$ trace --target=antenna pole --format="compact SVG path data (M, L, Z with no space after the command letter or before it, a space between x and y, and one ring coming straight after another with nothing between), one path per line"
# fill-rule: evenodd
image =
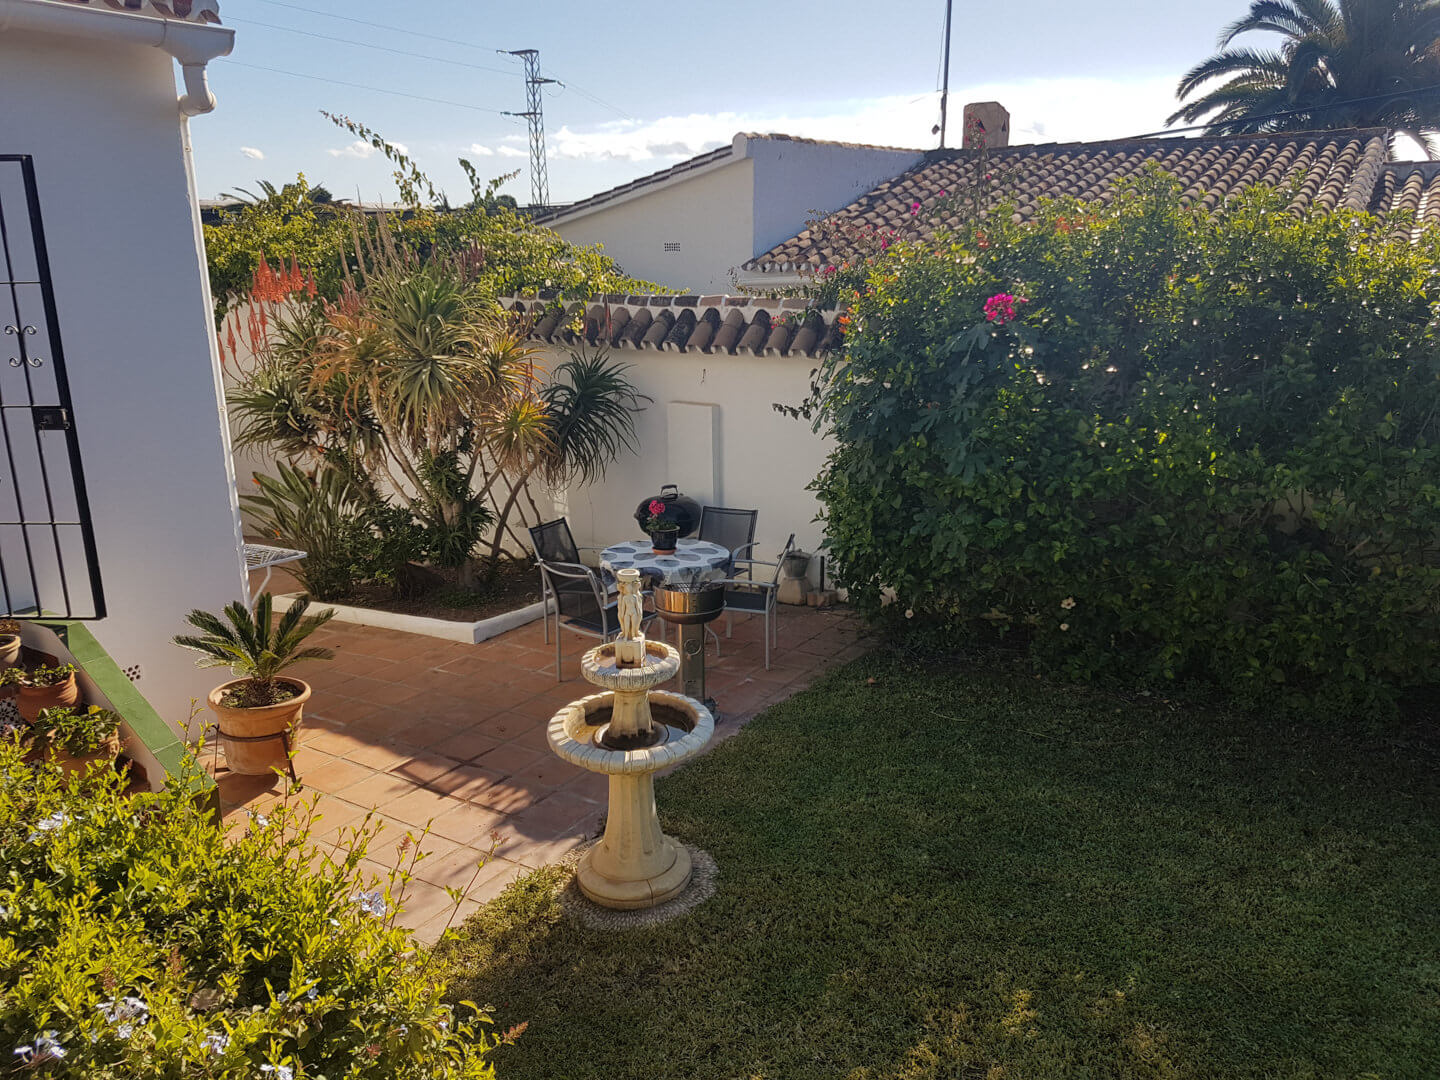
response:
M520 57L524 61L527 93L527 111L505 114L527 118L529 129L532 187L532 201L536 207L548 206L548 175L544 131L542 89L543 85L558 81L540 77L537 49L511 50L508 55Z
M944 25L943 71L942 95L940 103L939 148L944 150L946 143L946 136L948 95L950 71L950 53L953 0L946 0L946 11Z

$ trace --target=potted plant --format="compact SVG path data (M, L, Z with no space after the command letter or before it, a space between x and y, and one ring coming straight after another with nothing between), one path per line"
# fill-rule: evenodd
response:
M279 677L281 672L302 661L333 659L333 651L319 647L300 648L302 641L336 614L332 608L308 618L309 596L302 596L277 620L273 619L273 599L267 591L256 600L254 614L238 601L224 607L224 619L199 609L191 612L186 621L202 634L175 636L174 643L201 654L197 664L202 667L229 667L237 678L213 689L207 701L217 717L219 733L230 771L260 776L289 766L289 734L298 723L312 688L294 677Z
M35 743L44 755L68 773L84 773L93 762L113 763L121 748L119 733L120 717L112 711L95 706L90 706L82 711L72 707L48 708L41 711L33 726Z
M648 506L649 516L645 522L645 527L651 538L653 552L657 554L673 553L676 549L679 527L679 523L668 518L668 508L665 502L655 498Z
M72 664L58 664L55 657L49 656L48 661L28 670L19 666L0 671L0 685L18 686L17 708L23 718L33 724L43 709L73 706L79 701L79 691L75 678L77 668Z
M0 672L18 666L20 662L21 642L20 625L18 621L10 618L0 619Z

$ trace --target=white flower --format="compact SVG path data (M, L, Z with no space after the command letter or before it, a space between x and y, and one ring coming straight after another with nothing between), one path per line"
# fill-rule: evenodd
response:
M1073 597L1067 597L1066 599L1060 602L1060 607L1065 610L1071 610L1076 606L1076 602Z
M127 996L122 999L114 999L96 1006L109 1024L116 1025L116 1033L120 1039L129 1039L137 1027L146 1023L149 1018L148 1006L144 1000L134 996Z
M58 1040L58 1033L54 1030L47 1030L36 1037L33 1044L17 1047L14 1051L15 1055L22 1057L26 1065L34 1066L54 1060L62 1060L67 1052Z
M268 826L270 820L266 815L252 811L247 809L247 813L254 823L258 824L262 828Z
M1068 631L1069 627L1069 623L1061 623L1058 628L1062 631Z
M378 888L370 891L357 893L351 899L361 911L376 918L384 918L387 913L388 909L382 890Z
M69 815L62 811L58 811L39 821L28 838L30 842L35 842L43 837L47 833L60 829L69 822Z
M288 992L282 991L276 997L277 1002L283 1004L288 1002L289 998Z
M318 996L318 987L311 987L306 993L307 1000L314 1001Z
M222 1056L228 1048L230 1037L227 1033L212 1033L206 1035L202 1041L202 1047L214 1056Z
M265 1064L260 1066L259 1071L263 1074L273 1074L275 1080L293 1080L294 1072L292 1067L284 1065L275 1065Z
M907 609L904 614L906 619L912 619L914 615L913 609Z

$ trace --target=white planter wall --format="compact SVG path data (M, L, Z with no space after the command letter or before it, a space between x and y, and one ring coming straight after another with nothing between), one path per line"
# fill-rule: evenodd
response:
M185 126L178 111L174 61L158 49L10 32L0 38L0 152L33 155L74 408L109 615L92 626L96 637L121 667L141 665L139 688L165 718L177 726L217 680L169 642L190 609L213 609L246 595L231 460L219 389L219 375Z

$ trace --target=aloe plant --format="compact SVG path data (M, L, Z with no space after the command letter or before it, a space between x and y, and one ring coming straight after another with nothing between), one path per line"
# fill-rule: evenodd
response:
M266 591L256 601L253 613L237 600L223 608L224 619L205 610L193 610L185 620L203 634L199 635L177 635L173 643L200 654L198 667L229 667L238 678L245 680L232 704L241 707L255 707L277 703L281 699L277 679L281 672L302 661L333 659L333 650L316 646L300 647L305 638L336 615L332 608L308 617L309 596L301 596L277 621L273 619L273 597Z

